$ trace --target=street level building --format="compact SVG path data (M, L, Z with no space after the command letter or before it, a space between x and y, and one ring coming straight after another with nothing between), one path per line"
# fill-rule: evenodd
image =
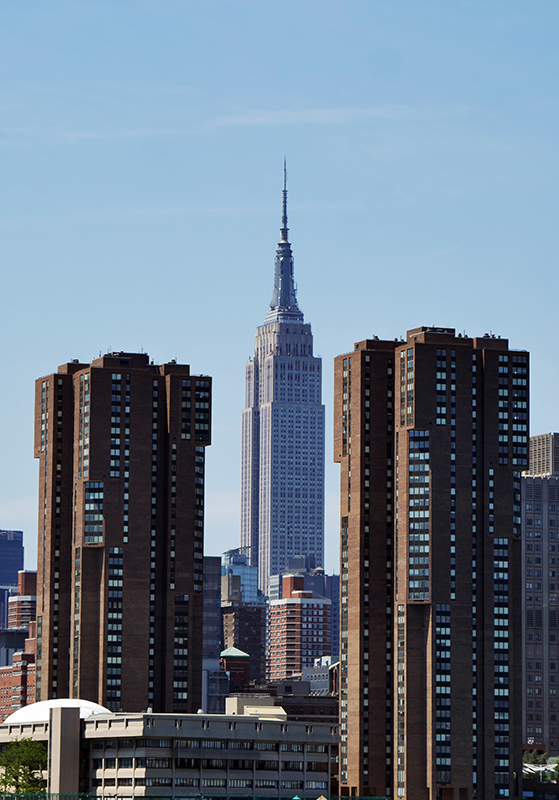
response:
M521 796L521 556L520 475L527 466L528 406L528 353L509 350L507 341L488 335L472 339L445 328L422 327L409 331L405 341L381 341L376 338L356 343L354 351L335 358L334 458L341 466L341 514L340 793L362 796L387 794L407 800L515 798Z
M550 433L530 437L530 468L522 477L523 585L523 740L525 748L545 750L551 757L559 754L557 717L559 666L558 636L559 558L559 461L556 457L556 450L559 444L559 433Z
M315 557L317 565L323 566L324 554L324 409L321 398L321 359L313 356L313 338L310 324L306 323L297 302L291 246L288 240L287 215L287 193L284 179L282 228L276 256L273 297L263 325L257 329L254 356L246 365L245 390L245 408L242 414L241 519L241 547L248 549L250 564L259 566L259 589L267 596L270 575L284 572L290 556L304 554Z
M189 367L172 361L157 367L145 354L114 352L88 363L71 362L36 382L35 454L39 461L39 519L37 617L37 694L38 698L81 697L114 709L173 711L197 711L201 697L204 487L205 449L210 443L211 378L191 375Z

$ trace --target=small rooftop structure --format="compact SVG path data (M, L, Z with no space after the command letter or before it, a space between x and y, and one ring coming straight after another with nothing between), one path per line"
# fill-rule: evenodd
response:
M250 654L247 653L233 646L231 646L220 653L220 658L226 658L237 657L250 658Z
M282 707L274 705L275 698L264 696L254 696L246 695L226 698L226 715L234 716L251 716L283 722L287 721L287 714Z

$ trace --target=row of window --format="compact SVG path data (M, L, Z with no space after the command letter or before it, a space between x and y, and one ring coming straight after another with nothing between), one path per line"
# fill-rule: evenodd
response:
M327 744L315 744L283 743L247 740L163 739L158 739L140 738L142 739L92 740L92 750L107 749L121 749L130 750L135 748L162 748L171 749L175 747L186 749L248 750L293 752L322 753L327 752Z
M253 781L249 779L237 779L205 778L201 780L197 778L174 777L174 787L189 787L216 788L253 788L261 788L278 789L278 780L257 779ZM92 788L119 786L143 786L150 787L173 786L173 779L169 777L143 777L141 778L121 778L117 780L113 778L92 778L91 783ZM309 790L323 790L328 788L328 781L281 781L281 789L295 789L302 790L304 786Z
M122 758L92 758L92 769L130 769L137 768L160 769L172 769L173 765L178 769L226 769L241 770L278 771L281 763L276 760L230 760L219 758L204 759L194 758L149 757L126 757ZM315 762L291 761L283 760L281 764L281 769L285 771L304 771L318 772L327 771L328 767L328 762Z

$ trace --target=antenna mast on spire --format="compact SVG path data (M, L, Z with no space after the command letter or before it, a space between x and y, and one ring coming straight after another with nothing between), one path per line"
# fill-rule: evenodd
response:
M286 162L286 158L284 158L284 182L282 196L282 218L281 239L284 243L288 241L287 232L288 234L287 221L287 179Z

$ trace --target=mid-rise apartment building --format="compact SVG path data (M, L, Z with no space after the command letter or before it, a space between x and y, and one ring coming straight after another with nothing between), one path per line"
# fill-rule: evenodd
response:
M295 673L300 673L304 667L313 665L315 659L330 654L331 644L331 601L310 591L305 590L304 575L288 575L283 578L282 598L269 602L269 618L267 648L267 681L272 682L282 681Z
M202 643L204 480L205 449L210 443L211 378L191 375L189 367L175 362L155 366L144 353L109 353L89 363L70 362L36 382L35 454L39 461L39 522L37 612L37 696L41 699L65 697L88 699L113 709L172 711L196 711L200 706Z
M36 701L35 693L36 687L35 681L36 675L35 653L36 647L36 623L32 621L29 624L29 634L23 645L22 649L13 653L11 657L11 663L0 667L0 722L3 722L6 718L19 709Z
M21 570L18 574L18 593L8 599L8 628L15 628L28 627L29 623L36 620L36 597L37 575L36 571L25 571Z
M308 591L312 591L315 596L321 596L327 598L331 601L331 630L330 634L331 648L329 655L337 658L339 654L339 637L340 631L339 626L340 606L339 602L340 594L340 578L338 574L327 575L322 567L316 567L315 559L310 556L295 556L288 559L287 569L279 575L271 575L269 583L269 601L276 600L282 598L283 577L290 575L302 575L304 579L304 588Z
M334 458L341 466L341 534L340 793L359 795L391 795L408 800L513 798L519 796L521 775L521 570L520 472L527 467L528 407L528 353L509 350L508 341L488 335L471 339L450 329L425 327L408 331L405 341L364 340L335 360Z

